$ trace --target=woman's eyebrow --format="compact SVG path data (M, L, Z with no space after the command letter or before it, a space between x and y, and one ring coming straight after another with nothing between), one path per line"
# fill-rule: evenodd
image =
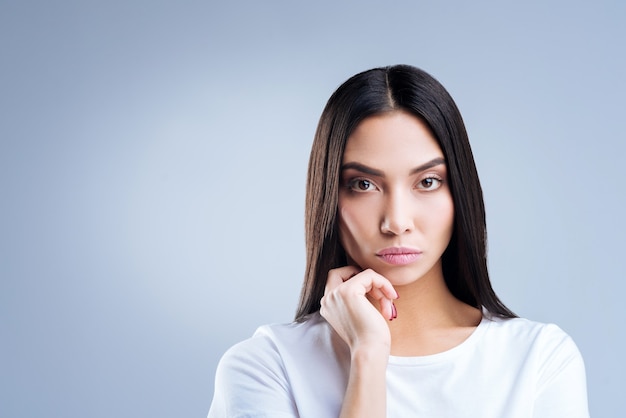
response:
M342 171L346 170L351 169L370 175L380 177L384 177L384 172L381 171L356 162L350 162L342 165L341 170Z
M378 170L357 162L349 162L342 165L341 169L342 171L350 169L353 169L366 174L379 177L384 177L385 175L383 171ZM437 157L411 170L410 174L415 174L436 166L440 165L445 164L445 159L442 157Z
M437 157L411 170L411 174L415 174L420 172L434 167L440 165L445 165L446 163L444 158L442 157Z

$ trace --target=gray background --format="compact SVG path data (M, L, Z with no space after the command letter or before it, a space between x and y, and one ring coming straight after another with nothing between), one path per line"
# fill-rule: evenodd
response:
M427 69L449 89L464 115L486 196L492 280L498 294L518 315L558 324L574 337L586 361L591 412L594 417L619 417L624 408L623 294L625 290L624 151L626 3L618 1L357 1L229 1L1 1L0 15L0 417L203 417L211 404L215 367L222 352L264 323L290 321L295 310L304 266L303 199L308 153L319 114L330 93L351 74L376 66L405 62Z

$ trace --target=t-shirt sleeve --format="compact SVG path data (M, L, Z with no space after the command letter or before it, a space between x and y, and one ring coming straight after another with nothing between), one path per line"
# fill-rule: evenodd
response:
M215 380L215 390L213 400L207 418L262 418L266 417L281 418L293 418L298 416L290 389L282 360L276 347L267 335L257 335L234 346L226 352L218 364Z
M551 418L555 417L584 418L589 418L587 398L586 379L584 363L581 355L573 340L568 335L555 325L547 325L545 331L544 338L546 338L546 356L540 369L537 385L537 396L534 411L533 418Z

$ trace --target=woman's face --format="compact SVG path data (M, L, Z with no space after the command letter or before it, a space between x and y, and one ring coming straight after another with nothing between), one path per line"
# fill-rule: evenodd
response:
M441 275L441 257L450 240L453 229L454 211L453 203L447 180L447 170L443 153L427 126L418 118L407 113L398 111L370 117L362 121L348 139L342 161L338 206L340 241L347 254L350 263L363 269L370 268L389 279L395 285L405 285L428 275Z

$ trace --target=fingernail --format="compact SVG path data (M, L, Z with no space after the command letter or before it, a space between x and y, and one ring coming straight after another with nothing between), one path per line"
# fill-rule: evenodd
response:
M396 305L392 303L392 319L398 318L397 317L397 310L395 306Z

